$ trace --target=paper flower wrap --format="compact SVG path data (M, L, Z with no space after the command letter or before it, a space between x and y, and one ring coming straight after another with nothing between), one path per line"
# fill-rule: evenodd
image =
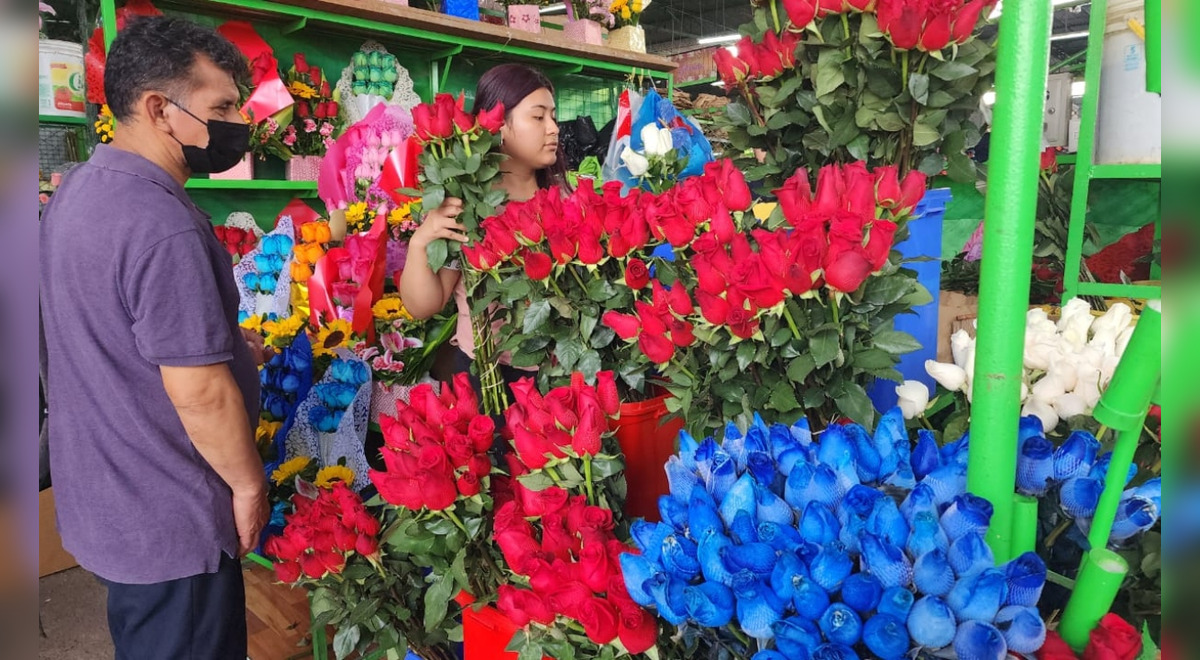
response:
M279 318L288 317L290 308L291 266L294 242L291 218L283 218L273 230L262 238L257 248L244 256L233 269L240 296L239 312L248 315L267 315Z
M321 468L343 463L355 473L354 491L360 490L369 484L368 468L364 447L369 423L371 384L369 366L346 349L339 349L336 358L320 382L313 386L295 413L295 423L287 434L286 455L288 459L303 456L311 457Z

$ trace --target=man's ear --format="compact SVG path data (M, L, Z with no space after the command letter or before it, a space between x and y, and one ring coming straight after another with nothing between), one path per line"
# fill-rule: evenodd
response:
M165 96L157 92L145 92L139 100L138 105L141 111L141 115L150 124L170 134L173 130L166 118L167 108L171 105Z

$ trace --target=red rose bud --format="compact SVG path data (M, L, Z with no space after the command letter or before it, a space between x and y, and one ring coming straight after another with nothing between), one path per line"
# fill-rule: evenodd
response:
M556 613L548 607L543 598L531 591L505 584L499 587L497 607L517 626L523 628L532 622L547 626L552 625L556 617Z
M372 536L364 535L360 535L357 540L355 547L355 551L359 554L365 557L372 557L378 554L379 550L378 540Z
M817 179L817 186L813 206L816 210L824 212L835 212L844 208L844 202L842 198L845 192L845 183L841 166L834 164L821 167Z
M901 195L900 184L898 174L898 166L892 165L876 167L873 172L876 190L875 194L877 205L885 209L891 209L899 202Z
M318 67L314 66L310 66L309 72L310 78L314 81L323 80L324 78L322 70Z
M1078 660L1078 657L1057 631L1048 631L1043 645L1036 654L1037 660Z
M746 78L750 70L749 65L744 61L725 48L718 48L714 55L715 64L719 74L726 87L735 87Z
M845 0L819 0L817 12L817 17L823 17L830 14L840 13L845 11L847 5Z
M469 472L458 478L457 483L458 492L464 497L472 497L478 494L481 490L481 485L477 476Z
M730 310L730 306L726 300L716 295L697 289L696 296L703 318L709 323L715 325L724 325L727 321Z
M606 600L594 597L582 605L577 618L583 626L588 637L594 643L603 645L611 642L617 637L618 629L618 618L616 608Z
M786 13L790 21L795 28L802 30L808 26L815 19L817 8L816 3L812 0L783 0L783 5Z
M681 282L677 282L670 290L666 292L668 306L673 313L680 316L688 316L694 312L694 306L688 293ZM661 286L656 279L655 284Z
M320 96L324 98L329 98L331 95L331 88L329 82L326 80L322 80L320 84L319 91Z
M551 610L570 618L581 619L582 610L585 603L589 603L594 597L594 593L579 581L563 581L547 595L546 601Z
M295 582L301 578L301 569L300 564L295 561L276 562L273 566L277 579L281 582L290 584Z
M597 384L596 388L599 401L603 409L605 414L611 417L617 414L620 409L620 401L614 373L611 371L602 371L597 374Z
M302 53L294 53L294 67L297 73L302 74L308 73L310 68L306 61L305 55Z
M337 118L340 108L340 104L335 101L328 101L327 104L327 118Z
M1040 160L1040 170L1047 172L1055 172L1057 169L1057 151L1055 147L1048 147L1041 153Z
M921 34L922 18L913 8L904 5L898 12L895 18L889 25L888 35L897 49L908 50L916 47Z
M876 0L845 0L851 9L861 12L869 12L875 9Z
M964 43L971 38L980 16L986 9L990 10L994 3L987 0L972 0L958 11L953 19L951 37L955 43Z
M773 78L782 74L785 69L782 59L782 46L774 31L768 29L761 45L756 47L756 56L760 69L760 75L765 78Z
M926 175L918 170L912 170L905 177L901 185L901 191L900 200L895 209L897 213L906 213L910 212L914 209L924 196L927 184Z
M614 311L607 311L602 318L602 322L613 329L619 337L624 340L631 340L639 334L641 327L641 322L637 317L619 313Z
M739 306L731 306L727 319L728 326L732 334L737 337L743 339L751 339L758 330L758 321L755 317L755 314Z
M639 336L638 345L643 354L652 362L656 364L666 364L673 358L675 350L675 345L663 335L652 335L647 333L643 333Z
M1142 638L1137 629L1116 614L1108 613L1101 619L1099 624L1092 632L1088 643L1082 656L1082 660L1134 660L1141 652Z
M793 176L786 180L783 187L773 191L780 205L785 219L794 226L799 224L812 205L812 193L806 169L800 168Z
M552 271L553 262L550 256L544 253L538 252L527 251L524 256L524 267L527 277L532 280L539 281L547 280L550 276Z
M784 67L790 69L795 68L796 58L796 51L801 41L801 34L789 30L784 32L780 41L781 55L781 61Z
M645 652L655 645L658 635L657 621L655 617L635 603L630 602L619 606L619 619L618 636L626 650L635 655Z
M644 288L649 282L649 271L645 263L641 259L635 258L630 258L626 265L625 277L626 285L635 290Z
M453 122L458 131L464 134L470 133L476 126L476 118L462 109L461 104L456 104L453 113Z
M496 133L500 131L504 124L505 120L505 109L503 104L499 103L489 109L479 112L477 118L479 126L491 133Z
M892 247L894 234L897 230L897 225L893 222L881 220L875 220L871 228L866 247L866 255L874 271L880 270L886 263Z
M435 137L444 139L453 136L454 116L457 105L453 96L446 94L438 94L435 99L431 134Z
M856 245L844 246L840 245L830 247L824 276L828 285L835 290L845 293L851 293L858 289L871 273L873 268L862 247Z
M744 36L735 44L738 59L744 61L748 68L746 78L757 78L763 76L763 68L760 59L762 52L761 47L757 44L748 36Z
M310 117L310 108L307 101L301 101L295 104L295 110L297 117L304 119Z
M922 33L918 47L923 51L938 51L945 47L950 41L950 15L944 13L928 21Z

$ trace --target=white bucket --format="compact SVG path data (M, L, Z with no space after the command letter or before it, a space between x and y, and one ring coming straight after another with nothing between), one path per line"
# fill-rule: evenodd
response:
M45 115L67 117L86 117L85 108L85 86L83 50L81 44L54 40L39 40L39 115Z
M1095 162L1100 163L1161 163L1161 96L1146 91L1146 57L1145 42L1127 26L1130 18L1144 23L1144 0L1114 0L1108 7L1104 39L1099 102L1095 146Z

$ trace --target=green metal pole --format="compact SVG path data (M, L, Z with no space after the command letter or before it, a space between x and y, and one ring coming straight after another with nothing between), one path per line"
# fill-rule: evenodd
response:
M968 478L968 490L992 502L994 512L987 538L998 563L1012 558L1014 491L1026 311L1029 305L1030 279L1038 187L1039 165L1046 78L1048 69L1051 4L1040 0L1009 0L1000 20L992 144L1004 146L993 153L989 168L989 193L986 197L982 267L981 275Z
M1153 300L1148 302L1139 316L1136 328L1107 388L1093 412L1095 419L1106 426L1121 431L1139 431L1157 389L1161 373L1162 321L1160 300Z
M1147 91L1161 94L1162 79L1161 68L1161 0L1145 0L1145 43L1147 62Z
M1035 550L1037 533L1039 507L1037 498L1020 495L1014 495L1014 507L1011 548L1011 553L1013 557Z
M1128 564L1120 555L1103 548L1094 548L1084 556L1084 563L1071 598L1065 610L1058 631L1069 645L1078 652L1086 647L1092 631L1110 608L1128 571Z
M117 28L115 0L101 0L100 5L105 47L106 52L110 47L117 34Z

